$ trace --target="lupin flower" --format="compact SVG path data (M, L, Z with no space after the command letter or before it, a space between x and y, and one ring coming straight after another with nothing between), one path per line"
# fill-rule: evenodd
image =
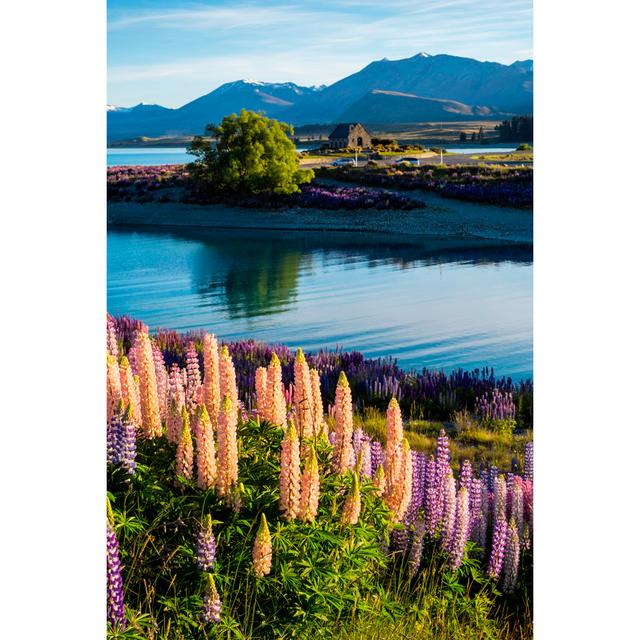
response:
M254 573L258 577L262 577L267 575L271 572L272 556L272 545L271 538L265 514L262 512L260 525L257 533L252 552L252 565Z
M139 331L137 335L136 361L138 368L140 384L140 396L142 420L142 433L147 438L159 437L162 433L155 367L150 339L147 333Z
M512 486L512 491L510 505L510 518L515 521L519 537L521 540L523 536L524 520L524 499L522 485L522 479L519 477L515 477Z
M177 444L180 439L182 428L182 409L185 405L178 405L177 400L173 397L170 401L167 414L167 436L170 442Z
M424 454L418 452L412 451L412 481L411 498L405 519L408 524L413 524L418 516L418 513L424 502L425 482L425 466L426 460Z
M456 508L456 487L455 480L451 471L444 482L443 499L443 512L441 538L441 545L443 549L449 548L454 531Z
M503 588L506 593L511 593L513 590L517 581L519 567L520 553L520 540L517 525L514 519L512 518L509 525L506 538L503 568Z
M219 361L218 346L216 338L213 334L207 333L203 336L203 354L204 368L203 391L203 400L211 419L214 424L219 412L220 400Z
M120 464L122 458L123 438L123 429L122 416L123 410L122 401L120 401L107 425L107 464L114 465Z
M335 443L333 449L332 467L336 473L344 473L349 469L353 467L355 463L352 440L353 432L353 412L351 391L345 374L341 371L337 385L335 401L335 419L336 423L335 434Z
M187 379L185 391L185 402L190 418L194 416L198 403L198 396L201 383L201 376L196 348L194 342L190 341L187 348L186 355L186 369Z
M212 517L208 513L200 525L197 535L196 544L196 562L199 569L203 571L207 571L213 569L216 559L216 552L217 548L215 536L213 530Z
M312 522L317 514L319 498L319 489L320 483L319 470L315 447L311 445L307 456L304 470L301 477L301 495L299 511L299 516L302 521Z
M395 480L386 476L386 484L385 501L392 513L392 521L397 522L401 521L405 515L411 499L413 468L411 451L408 442L405 437L401 445L400 470Z
M371 478L372 474L371 457L371 452L369 439L365 438L362 443L359 454L360 460L360 465L359 463L361 478Z
M460 470L460 486L466 488L469 493L471 490L471 485L473 476L473 472L471 462L466 458L461 465Z
M410 576L414 577L419 569L422 557L424 545L424 539L426 531L426 526L424 518L419 518L416 523L412 534L411 545L409 553L408 564Z
M489 576L498 579L502 570L508 526L506 520L500 519L494 525L492 548L487 572Z
M357 524L360 514L361 509L360 484L358 474L352 474L352 487L348 495L344 505L341 520L342 524L349 524L353 525Z
M132 407L132 418L136 425L140 425L142 421L141 414L139 391L139 385L135 379L127 357L123 355L119 363L119 369L121 386L122 398L125 405L131 403Z
M166 421L168 390L168 375L165 367L164 358L155 340L152 340L152 348L155 368L158 396L158 400L161 419L162 420Z
M112 318L107 313L107 352L114 357L117 358L118 354L118 346L115 328L115 325Z
M311 382L309 367L301 349L299 348L296 353L294 364L294 396L295 418L297 428L301 439L312 438L314 434L313 413L313 402Z
M487 523L485 510L483 507L485 500L486 488L481 479L472 479L470 499L470 531L469 533L471 540L484 549L486 544L486 529Z
M257 411L259 416L267 420L268 405L267 396L267 369L264 367L257 367L255 374L255 387L257 407Z
M523 475L524 479L533 481L533 460L534 452L533 441L525 443L524 458L524 473Z
M107 354L107 421L117 412L118 405L122 399L122 395L120 377L120 373L118 363L116 357L109 354Z
M197 455L197 483L199 488L204 489L211 489L215 488L217 471L216 462L216 453L213 433L213 429L206 406L202 405L197 408L195 418L195 431Z
M280 508L286 520L294 520L299 511L300 501L300 486L301 482L300 473L299 441L297 432L293 423L289 421L289 425L282 440L281 449L280 494Z
M450 540L448 549L449 555L449 565L451 569L458 570L464 556L465 545L468 539L469 523L469 499L467 487L462 486L459 491L456 500L456 512L454 529Z
M383 466L381 463L377 468L373 480L373 485L377 490L380 495L384 495L386 488L386 480Z
M380 442L376 441L370 442L371 456L371 467L372 473L374 476L378 468L378 467L382 465L383 457L383 451Z
M400 408L396 398L392 398L388 406L386 416L386 436L387 436L386 449L385 472L389 487L397 482L400 471L401 464L403 431L402 420Z
M193 445L188 414L185 406L182 407L182 429L176 452L176 471L177 475L189 480L193 477Z
M267 370L267 420L276 426L285 428L287 420L287 410L286 403L282 386L282 371L280 361L276 353L273 351L271 360Z
M231 487L237 482L238 476L237 420L237 411L233 412L232 401L226 394L222 399L218 420L218 464L217 487L218 491L221 496L230 496Z
M107 559L107 618L109 623L114 626L118 626L122 629L126 629L126 620L124 610L124 604L119 547L114 527L113 519L113 515L109 501L107 499L107 537L106 541Z
M203 610L201 616L202 621L206 624L209 623L219 623L221 619L221 613L222 603L216 587L214 577L212 573L206 573L206 581L205 592L203 600Z
M501 475L496 478L494 485L493 519L496 523L500 520L506 520L507 514L507 489L505 477Z
M314 434L319 435L326 427L324 420L324 413L319 372L315 369L311 367L310 373L312 400L312 408L313 426Z
M122 440L121 463L122 468L126 470L130 475L134 475L136 468L136 457L137 453L136 442L136 424L133 417L133 407L131 402L129 402L123 416L122 425Z

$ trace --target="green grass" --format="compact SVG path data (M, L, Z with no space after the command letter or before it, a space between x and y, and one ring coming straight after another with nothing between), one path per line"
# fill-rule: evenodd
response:
M507 435L485 428L471 417L465 428L458 430L441 422L421 420L408 420L404 422L405 435L412 449L429 454L434 454L439 431L445 427L449 438L452 463L468 459L476 466L482 463L493 464L503 471L511 470L513 458L517 460L520 468L524 466L524 445L532 439L532 433L528 431ZM375 408L366 408L361 424L367 433L384 444L386 440L386 415Z
M514 153L494 154L486 154L472 155L470 159L477 160L511 162L533 162L533 152L512 152Z

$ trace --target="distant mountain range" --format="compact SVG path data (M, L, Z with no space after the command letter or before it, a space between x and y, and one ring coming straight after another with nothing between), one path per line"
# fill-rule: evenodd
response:
M206 123L218 123L224 116L244 108L261 112L295 125L336 123L355 120L370 124L409 123L505 117L533 112L533 60L526 60L507 65L447 55L432 55L420 53L413 57L394 61L385 59L371 63L361 70L329 86L305 87L290 83L272 83L243 80L224 84L213 91L176 109L142 103L130 108L107 105L108 142L142 136L151 137L202 134Z

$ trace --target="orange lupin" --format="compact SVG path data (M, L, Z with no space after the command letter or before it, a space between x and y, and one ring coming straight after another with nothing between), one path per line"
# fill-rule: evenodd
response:
M400 521L406 513L411 498L413 466L411 452L408 442L405 438L402 443L401 448L399 472L394 480L387 478L387 484L384 498L387 505L392 512L394 522Z
M282 373L280 360L275 352L272 355L271 361L267 370L267 414L266 419L273 424L285 428L287 416L286 403L282 387Z
M302 350L299 348L296 353L294 365L294 399L296 426L301 439L309 438L313 437L314 432L313 419L313 400L310 373L309 368Z
M122 398L125 405L131 403L131 413L133 422L137 425L141 424L140 404L138 384L136 382L127 357L122 355L119 364L119 369Z
M203 338L204 373L203 388L204 401L211 420L215 423L218 415L220 404L220 385L219 358L217 341L214 335L207 333Z
M255 383L256 401L257 405L256 408L259 416L264 419L268 419L267 416L267 370L265 367L257 367L255 374Z
M353 525L357 524L360 515L361 507L361 502L359 480L358 474L353 474L352 479L352 488L348 495L344 505L341 520L342 524L349 524Z
M300 500L300 470L299 441L297 432L293 422L290 421L282 441L281 450L280 493L280 508L286 520L294 520L299 510Z
M152 438L160 436L162 432L158 398L154 358L149 335L144 332L137 332L137 341L136 361L139 373L140 387L140 399L142 419L142 433L147 438Z
M403 432L402 419L400 408L396 398L392 398L389 403L386 415L386 439L385 474L388 487L395 484L398 480L401 469Z
M265 514L261 513L261 521L254 544L252 552L252 567L254 572L257 577L261 577L269 574L271 570L272 558L272 545L271 538Z
M214 488L216 483L216 453L213 435L213 428L205 405L200 405L196 411L196 418L195 430L197 454L197 483L199 488L204 489Z
M320 478L319 475L319 468L315 448L312 444L309 449L301 479L301 497L299 511L299 516L301 520L310 522L314 520L318 509Z
M229 399L231 411L235 419L237 419L238 405L238 394L236 382L235 368L227 346L225 345L220 349L219 356L219 386L220 398L227 396Z
M336 423L335 434L335 440L333 450L333 468L336 473L344 473L355 464L352 438L353 434L352 394L345 373L341 371L337 385L335 401L335 419Z
M182 427L180 439L176 451L176 474L186 479L191 479L193 476L193 444L191 432L189 424L189 419L185 405L182 408Z
M325 430L323 402L322 399L319 372L314 368L310 368L310 374L312 401L313 431L316 436L320 435L321 432Z
M116 414L119 404L122 400L122 394L120 377L120 373L116 357L108 353L107 354L107 422Z
M230 496L232 486L237 482L238 474L238 462L237 439L236 429L237 427L237 413L233 413L232 402L228 395L225 395L222 400L218 417L217 434L218 432L218 464L217 485L218 493L222 496Z

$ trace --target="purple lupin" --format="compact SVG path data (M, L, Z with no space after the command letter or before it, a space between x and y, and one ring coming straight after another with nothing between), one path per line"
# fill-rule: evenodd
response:
M122 629L126 629L126 620L124 610L124 602L121 571L122 569L120 561L119 547L114 527L112 510L109 500L107 500L107 614L107 621L115 627L118 626Z
M502 570L508 527L506 521L502 519L496 522L494 527L492 549L487 572L490 577L499 578Z
M520 556L520 538L518 534L517 525L514 519L511 519L508 529L506 539L503 568L503 585L504 591L508 593L512 592L517 581Z
M524 472L523 476L525 480L533 481L533 460L534 452L533 441L525 443L524 456Z
M459 568L464 556L465 545L468 539L469 523L469 500L467 487L462 486L456 499L456 512L454 529L450 540L448 549L449 555L449 565L454 571Z
M196 560L198 568L203 571L207 571L214 568L216 557L216 540L213 531L211 514L207 514L198 531L196 543Z
M136 468L136 426L132 417L132 405L129 403L123 417L122 426L122 442L121 465L130 475L134 475Z
M203 608L201 618L204 623L219 623L221 619L221 613L222 603L216 587L213 574L207 572L206 577L205 593L203 600Z
M422 557L424 545L424 539L426 531L425 521L423 518L419 518L416 523L412 535L411 544L408 561L410 576L414 577L419 569Z

